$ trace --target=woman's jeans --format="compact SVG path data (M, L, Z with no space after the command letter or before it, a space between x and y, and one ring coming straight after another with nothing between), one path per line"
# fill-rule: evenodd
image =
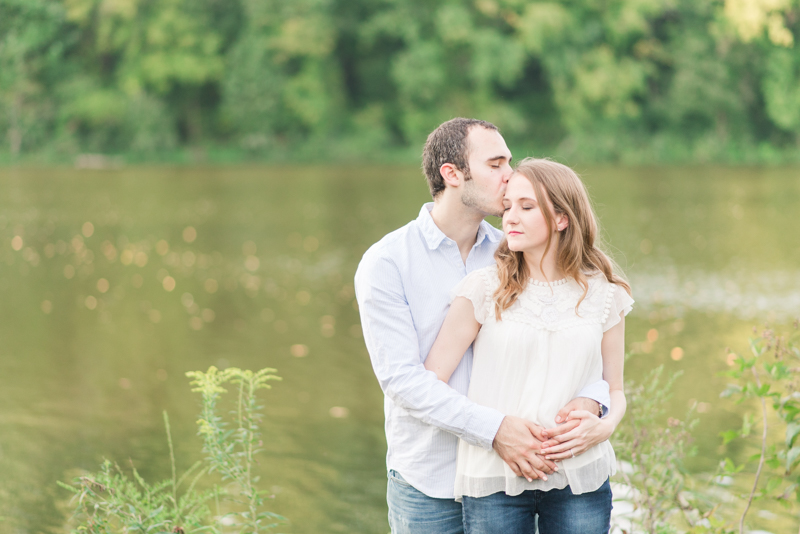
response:
M392 534L463 534L462 505L451 498L447 499L433 498L426 495L416 489L407 482L395 470L390 470L388 475L387 494L387 501L389 509L389 521Z
M464 526L466 534L533 534L537 531L535 519L538 514L538 526L540 534L607 534L610 529L610 516L612 505L612 495L609 480L594 492L574 495L568 486L560 490L528 490L517 496L509 496L502 492L479 498L463 497Z

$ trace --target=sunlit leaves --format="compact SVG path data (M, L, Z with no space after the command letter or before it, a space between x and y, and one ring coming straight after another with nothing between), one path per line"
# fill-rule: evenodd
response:
M542 53L547 49L551 49L570 37L571 26L576 22L567 7L555 2L532 2L526 6L521 15L511 19L521 41L529 51L537 55Z
M786 28L785 16L791 8L794 2L790 0L725 0L724 14L733 25L741 39L746 42L751 41L766 33L770 41L774 44L782 46L790 46L795 42L790 30Z

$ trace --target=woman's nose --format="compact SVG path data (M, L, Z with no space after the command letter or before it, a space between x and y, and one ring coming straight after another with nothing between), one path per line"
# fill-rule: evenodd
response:
M506 223L511 224L516 224L518 221L518 219L516 211L514 208L510 208L509 210L505 212L505 216L504 219Z

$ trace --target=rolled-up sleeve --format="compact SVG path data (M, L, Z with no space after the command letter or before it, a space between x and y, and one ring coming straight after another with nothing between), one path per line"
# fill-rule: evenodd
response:
M604 380L600 380L600 381L587 385L579 392L578 397L588 398L596 401L601 405L602 413L602 417L604 417L608 414L610 402L609 384Z
M386 396L417 419L447 431L469 443L490 449L504 415L496 410L478 405L437 378L436 374L425 369L419 341L403 285L403 280L395 263L389 258L376 253L372 249L367 252L359 265L355 278L355 287L364 337L374 371L381 387Z

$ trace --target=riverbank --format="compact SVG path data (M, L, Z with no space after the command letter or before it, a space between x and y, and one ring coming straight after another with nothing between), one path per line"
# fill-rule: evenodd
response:
M315 164L332 163L341 164L374 163L409 165L420 165L423 141L416 146L371 146L361 141L344 139L338 142L307 143L300 145L266 145L251 149L231 144L210 144L144 152L131 151L115 152L65 151L54 148L15 155L5 150L0 150L0 167L27 166L65 166L90 169L106 169L134 165L223 165L247 163L274 164ZM533 141L529 144L511 139L508 144L517 161L525 157L550 157L567 163L588 165L607 164L628 166L651 165L710 165L779 166L800 164L800 149L777 148L769 144L753 145L722 144L711 141L691 144L668 139L651 139L644 142L632 138L628 140L599 140L592 142L564 141L555 146Z

